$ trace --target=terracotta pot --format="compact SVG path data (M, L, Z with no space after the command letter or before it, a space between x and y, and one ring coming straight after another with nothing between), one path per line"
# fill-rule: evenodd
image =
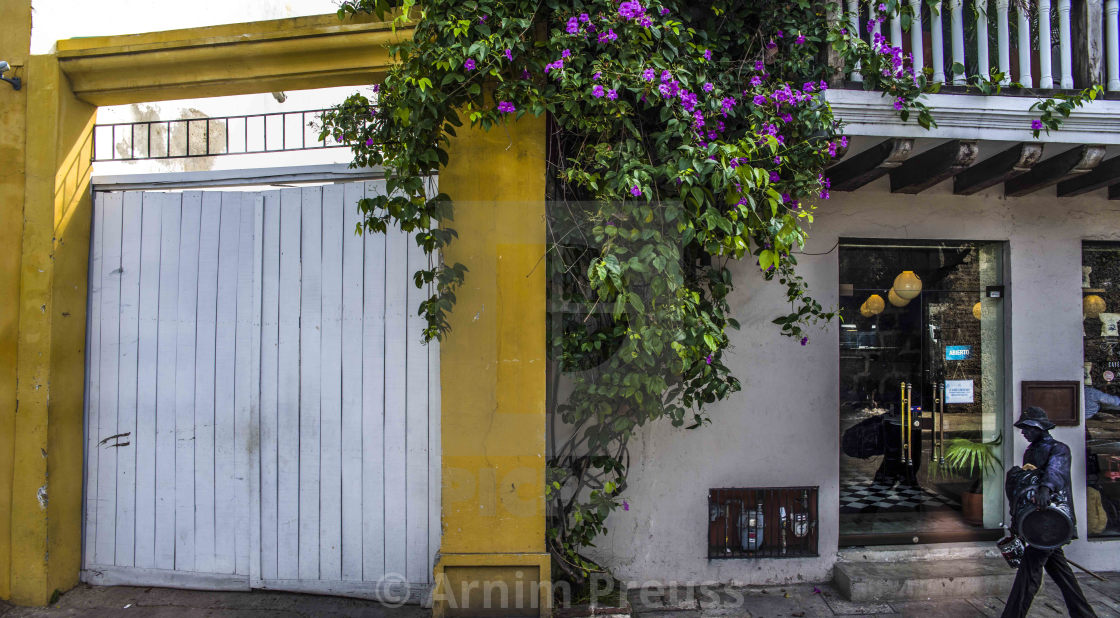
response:
M983 525L983 493L964 492L961 497L962 509L962 517L966 523L976 526Z

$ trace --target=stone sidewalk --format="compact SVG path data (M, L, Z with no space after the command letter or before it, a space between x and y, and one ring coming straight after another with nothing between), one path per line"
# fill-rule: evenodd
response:
M377 602L349 598L266 591L236 592L200 591L145 587L94 587L82 584L66 593L52 606L44 608L1 607L0 614L3 618L26 618L74 616L108 618L194 616L247 618L358 617L381 618L417 618L431 615L430 611L411 605L395 608L387 607Z
M138 587L94 587L81 585L67 593L55 604L47 608L15 608L0 604L0 615L4 618L52 617L56 616L139 617L202 616L246 618L352 617L389 618L417 618L430 615L430 611L416 606L388 607L374 601L267 591L239 592L214 592ZM725 616L757 618L835 616L919 616L923 618L999 616L1003 608L1003 598L936 599L917 601L873 603L854 603L846 601L828 584L798 584L758 588L721 588L705 591L683 588L668 590L630 591L632 615L650 618L699 618ZM1081 586L1100 617L1120 618L1120 573L1103 573L1108 580L1104 583L1079 573ZM1048 618L1066 616L1065 606L1056 587L1044 584L1030 612L1030 618Z
M898 602L856 603L845 601L830 584L798 584L757 588L723 588L708 594L681 588L659 593L651 591L643 599L638 591L631 591L629 595L633 615L649 618L701 618L720 616L731 616L747 618L838 616L914 616L923 618L950 617L999 617L1004 607L1004 598L953 598ZM1088 599L1100 617L1120 618L1120 573L1101 573L1109 581L1101 582L1081 573L1078 579ZM1044 579L1043 588L1035 598L1029 617L1046 618L1068 616L1058 588Z

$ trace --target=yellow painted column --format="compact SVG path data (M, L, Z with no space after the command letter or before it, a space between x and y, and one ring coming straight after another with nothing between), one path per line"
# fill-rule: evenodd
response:
M545 119L528 117L488 131L460 129L449 150L449 165L440 172L439 187L455 201L454 227L460 235L444 253L447 263L460 262L470 268L450 320L453 329L441 344L442 535L433 602L435 616L482 615L505 604L528 613L550 614L548 587L551 563L545 545L545 391L546 387L545 278Z
M9 598L11 593L11 501L12 497L14 430L16 414L17 352L20 276L20 254L22 231L22 205L24 201L25 180L26 90L16 91L6 83L0 83L0 171L0 246L0 598ZM0 21L0 58L9 62L13 69L5 76L25 78L30 46L31 9L29 0L4 2L3 17Z
M55 56L30 56L26 73L26 175L22 214L18 338L18 411L15 417L11 501L10 600L23 605L45 605L55 590L65 591L77 583L80 569L86 290L91 211L89 186L92 148L91 140L96 108L75 98Z

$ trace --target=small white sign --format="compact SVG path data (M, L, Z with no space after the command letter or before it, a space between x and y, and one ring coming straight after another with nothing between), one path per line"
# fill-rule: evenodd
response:
M945 383L945 402L949 404L960 403L974 403L974 380L947 380Z

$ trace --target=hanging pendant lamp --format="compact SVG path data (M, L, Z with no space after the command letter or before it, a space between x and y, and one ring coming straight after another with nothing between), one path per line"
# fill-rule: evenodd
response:
M1101 313L1106 311L1106 305L1104 300L1100 296L1093 294L1083 297L1083 313L1085 318L1098 318Z
M911 300L919 295L922 289L922 284L921 280L914 272L908 270L903 272L896 277L893 284L893 289L898 296L903 299Z
M978 320L982 319L982 309L981 302L977 301L972 309L972 313L974 318Z
M897 294L893 288L888 292L887 298L888 302L892 305L896 307L903 307L907 305L910 301L901 297Z
M877 294L873 294L865 301L865 305L872 315L880 314L885 308L885 302L882 297Z
M859 311L862 317L869 318L876 314L871 311L868 307L866 300L861 306Z

